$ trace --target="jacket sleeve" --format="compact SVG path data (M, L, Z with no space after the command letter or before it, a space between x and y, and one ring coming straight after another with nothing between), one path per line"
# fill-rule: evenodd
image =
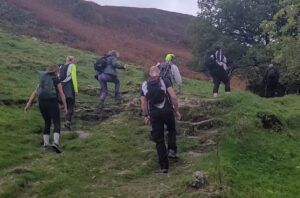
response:
M78 93L78 87L77 76L77 72L76 65L74 64L72 64L71 75L71 77L75 93Z
M171 68L171 71L173 75L173 77L177 86L180 87L181 87L182 83L182 79L178 68L177 66L173 64Z
M114 58L110 61L113 61L111 63L113 67L114 68L121 69L125 69L124 66L123 66L117 62L117 58Z

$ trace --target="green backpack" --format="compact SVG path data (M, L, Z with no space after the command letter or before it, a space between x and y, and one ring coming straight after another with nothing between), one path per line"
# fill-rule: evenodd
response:
M49 73L45 72L39 72L39 85L37 90L37 94L39 99L53 99L57 98L57 94L55 86L53 80L53 78Z

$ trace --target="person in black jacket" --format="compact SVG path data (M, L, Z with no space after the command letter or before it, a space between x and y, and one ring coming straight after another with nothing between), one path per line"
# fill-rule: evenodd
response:
M273 64L270 64L266 70L264 75L264 79L263 79L265 87L265 97L269 98L270 97L274 97L276 92L277 86L278 88L279 78L279 71L275 68Z
M223 82L225 86L225 91L226 93L230 93L231 90L230 85L230 80L228 75L224 68L217 63L216 60L215 55L213 51L209 51L208 53L208 57L205 63L205 65L209 71L213 79L213 85L214 83L213 91L213 95L214 97L218 97L218 94L220 83Z
M141 90L141 98L140 96L142 110L145 124L151 123L152 128L151 137L152 135L152 140L156 143L156 147L159 159L160 171L162 173L168 173L169 165L169 159L178 159L177 154L176 135L175 116L179 120L182 118L179 112L177 99L176 94L174 90L170 81L166 77L165 79L160 77L160 71L158 67L152 66L149 73L150 77L147 81L143 82ZM169 132L168 135L168 149L165 144L164 129L164 125L166 125Z

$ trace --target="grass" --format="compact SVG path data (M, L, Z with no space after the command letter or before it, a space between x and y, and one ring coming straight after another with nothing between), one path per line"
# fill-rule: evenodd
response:
M223 121L218 152L214 151L203 157L194 157L186 153L191 150L200 143L182 135L178 137L179 154L181 158L179 163L171 165L171 171L167 176L155 173L157 167L155 145L149 140L148 127L141 124L141 120L133 113L125 111L102 122L81 122L80 129L84 130L90 134L86 139L80 139L76 133L63 133L61 139L64 152L60 155L44 150L40 147L41 133L43 122L35 105L30 112L23 114L23 105L0 106L0 197L200 197L216 191L221 186L224 190L220 195L230 197L297 197L300 193L300 185L298 181L300 177L300 149L299 145L300 135L300 117L299 112L300 104L298 95L272 99L264 99L247 92L234 92L229 97L222 93L220 98L216 102L215 116ZM55 63L62 63L66 55L74 55L78 58L79 88L78 104L96 106L98 101L97 91L98 83L93 78L92 60L96 58L94 54L69 48L56 44L48 44L23 37L17 37L0 31L0 82L1 86L0 98L10 100L26 100L37 83L37 70L43 69L44 65ZM139 97L139 87L144 78L142 66L129 65L129 71L120 71L121 89L126 100L130 101L135 97ZM194 97L209 98L211 94L211 83L184 79L183 93L185 97ZM280 133L263 128L257 115L258 111L275 114L284 123L285 129ZM211 190L191 190L188 186L193 179L192 174L198 170L203 170L207 174ZM108 97L108 105L114 105L114 101ZM19 167L26 171L17 173Z

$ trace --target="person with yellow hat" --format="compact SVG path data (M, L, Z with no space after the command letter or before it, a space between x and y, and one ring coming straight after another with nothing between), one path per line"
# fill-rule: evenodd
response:
M161 77L169 79L173 86L173 82L175 82L176 86L176 90L177 94L180 94L182 85L182 80L181 75L178 68L175 64L175 55L170 53L165 56L165 62L160 64L158 64L158 68L160 69Z

